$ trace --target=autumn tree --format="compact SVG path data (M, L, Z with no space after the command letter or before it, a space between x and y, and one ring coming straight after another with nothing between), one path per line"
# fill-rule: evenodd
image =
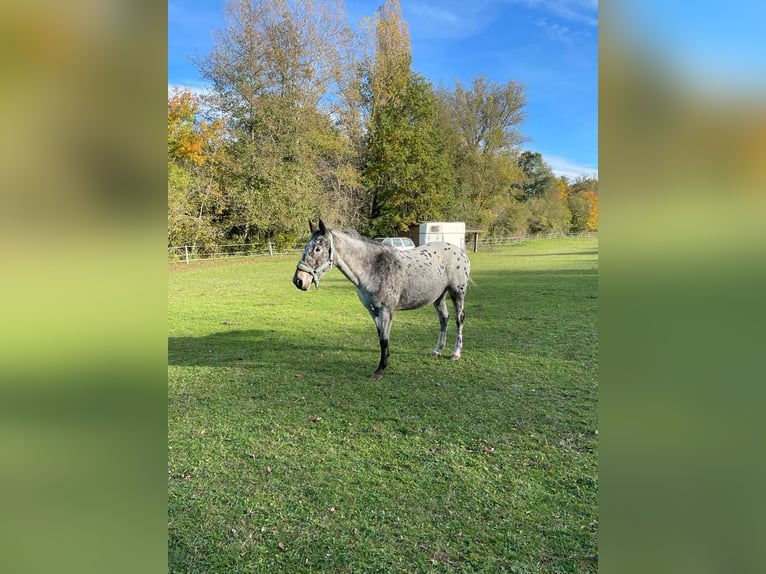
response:
M367 143L366 158L363 175L368 188L372 190L370 210L370 232L374 234L402 233L419 221L441 218L452 182L451 167L444 152L444 143L437 127L435 101L430 84L420 75L411 73L403 93L396 103L392 102L379 106L372 117Z
M212 82L215 95L212 101L226 123L228 134L226 160L222 165L220 179L227 198L226 214L231 238L246 242L258 239L290 240L303 231L306 219L317 214L327 185L334 185L339 192L356 182L344 172L350 151L342 133L333 122L332 111L341 98L343 79L349 77L344 59L351 37L341 1L287 0L230 0L226 6L225 28L216 35L214 48L207 57L197 62L202 76Z
M547 191L541 196L533 196L525 203L529 211L529 219L528 228L530 233L566 233L570 231L571 217L571 213L566 202L561 200L561 198L554 188Z
M369 233L401 233L420 220L435 218L444 213L444 203L451 180L451 167L443 152L444 144L439 127L435 98L430 83L410 69L411 59L409 37L406 24L401 17L401 8L397 0L387 0L368 24L368 51L363 61L362 92L368 115L363 159L362 176L368 190Z
M215 224L215 218L220 212L222 199L215 180L215 166L220 157L222 145L223 126L219 120L207 121L201 117L201 100L188 90L174 89L168 97L168 246L188 245L196 252L206 252L220 239L221 235Z
M518 186L522 193L523 199L530 199L536 197L542 197L548 193L556 191L556 178L549 166L544 161L542 156L539 152L529 151L525 151L518 157L518 164L524 175L524 180Z
M501 85L479 74L468 87L458 80L452 90L441 88L438 93L440 106L452 125L454 136L451 140L456 147L453 154L457 183L455 206L459 217L471 220L474 224L490 228L489 232L511 220L506 213L513 205L515 190L514 185L524 179L517 161L520 145L525 139L520 130L520 124L524 117L525 98L523 85L513 80Z
M598 231L599 204L597 191L590 190L583 193L583 194L588 202L590 210L588 219L586 223L586 230L591 231Z
M528 232L533 233L568 232L571 224L571 214L567 202L567 191L564 181L556 178L552 171L539 152L525 151L518 157L518 164L524 175L522 182L516 186L521 192L520 198L526 201L529 212L529 221Z
M568 205L572 215L571 230L576 232L587 231L594 231L598 229L598 180L594 178L583 177L578 178L568 186Z

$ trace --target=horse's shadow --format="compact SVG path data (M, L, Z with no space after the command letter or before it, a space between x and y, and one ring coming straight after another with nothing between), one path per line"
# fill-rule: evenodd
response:
M227 367L257 367L265 364L295 367L302 363L318 363L310 357L319 357L333 351L333 360L342 360L345 352L353 353L370 352L370 366L374 362L376 345L352 344L356 337L348 337L349 343L344 345L339 349L334 349L328 346L326 341L319 339L313 341L309 338L295 339L288 334L274 329L249 329L245 330L227 330L200 336L168 336L168 365L176 366Z

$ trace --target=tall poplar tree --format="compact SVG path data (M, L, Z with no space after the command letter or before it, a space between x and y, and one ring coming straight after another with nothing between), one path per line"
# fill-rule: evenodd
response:
M420 220L440 217L444 212L445 200L452 182L451 166L444 153L445 144L438 128L437 111L432 86L421 76L411 71L410 43L406 23L402 21L400 4L395 0L388 0L378 11L371 27L374 49L365 59L363 90L369 114L363 165L363 179L368 189L369 224L368 231L374 234L402 233Z

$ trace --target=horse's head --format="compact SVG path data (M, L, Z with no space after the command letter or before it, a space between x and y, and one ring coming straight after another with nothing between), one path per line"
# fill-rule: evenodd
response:
M312 235L304 250L303 255L297 266L292 282L298 288L305 291L309 289L312 282L318 287L320 277L332 268L334 261L334 246L332 234L320 218L318 229L313 223L309 222Z

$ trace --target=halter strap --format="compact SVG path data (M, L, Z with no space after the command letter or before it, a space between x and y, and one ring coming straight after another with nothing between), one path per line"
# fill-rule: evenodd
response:
M319 287L319 281L320 275L332 269L334 262L334 244L332 232L329 232L329 259L325 262L317 267L313 268L302 260L298 260L297 269L312 274L312 281L316 286L317 290Z

